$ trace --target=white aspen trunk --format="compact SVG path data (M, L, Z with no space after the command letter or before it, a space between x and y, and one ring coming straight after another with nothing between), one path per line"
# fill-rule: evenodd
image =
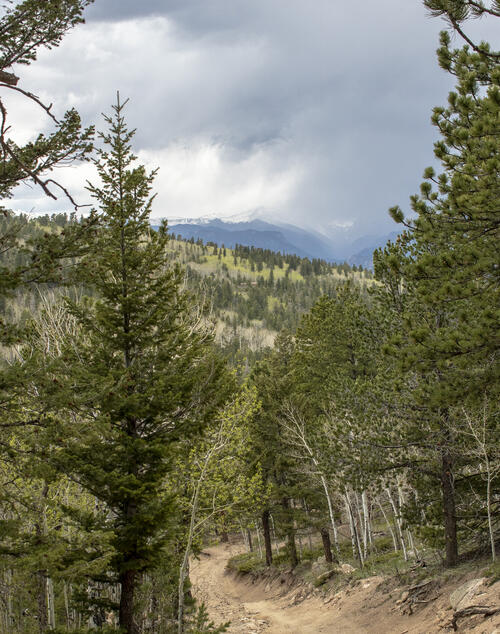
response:
M248 551L250 550L249 547L247 536L240 522L240 531L242 536L243 542L245 545Z
M363 567L364 563L363 554L362 554L358 531L356 527L356 523L352 508L351 502L347 490L345 492L345 498L346 508L350 523L353 552L354 557L356 557L356 554L360 562L360 566Z
M488 530L490 535L491 557L491 561L496 562L495 535L493 528L493 521L491 515L491 467L490 460L488 456L488 451L486 448L486 441L480 444L484 457L484 461L486 469L486 511L488 518Z
M296 420L292 415L292 424L294 429L294 433L308 454L316 469L320 479L326 498L333 532L335 548L338 555L338 547L339 549L337 530L334 518L333 508L329 491L325 476L319 468L319 464L314 454L305 437L305 433Z
M356 509L359 525L359 529L358 534L361 533L361 539L363 546L363 559L366 559L367 555L367 547L368 547L364 521L361 510L362 506L359 502L358 494L354 491L354 500L356 505Z
M50 629L55 629L56 625L55 618L54 593L53 582L51 578L47 576L46 583L47 601L48 625Z
M397 487L398 489L399 508L400 514L405 502L404 493L400 482L398 481ZM408 542L408 550L413 551L413 557L416 558L416 551L414 548L413 538L409 529L406 529L406 534Z
M406 531L408 541L409 549L413 551L415 556L415 559L419 559L419 553L417 549L411 532L409 528Z
M483 446L485 459L487 475L487 489L486 493L487 503L487 514L490 540L492 560L494 563L496 560L496 554L494 533L493 526L491 508L491 468L487 452Z
M352 550L353 556L355 559L356 555L355 532L354 529L350 506L348 499L347 492L344 496L344 498L346 509L346 513L348 518L351 536Z
M208 468L208 465L215 449L214 447L213 450L209 451L205 458L204 464L197 483L192 500L191 514L187 542L179 572L178 589L178 634L183 634L184 630L184 590L185 582L189 569L189 557L191 552L195 529L196 515L197 515L200 491Z
M397 539L391 524L389 521L381 503L380 500L377 499L378 504L383 516L391 535L395 552L397 552L399 548L398 549L398 544Z
M338 553L339 544L338 543L338 537L336 525L333 511L333 507L326 479L322 472L318 471L325 495L327 502L330 520L332 527L334 539L335 547ZM316 469L319 469L319 464L311 449L303 436L301 436L301 439L305 448L309 455Z
M370 506L368 502L368 495L365 489L362 493L362 501L364 518L367 543L372 546L373 540L371 527L370 512Z
M389 489L388 486L385 490L394 513L395 521L398 532L398 536L401 546L403 552L404 560L408 562L408 557L404 538L400 513L397 508L394 500Z
M339 546L337 530L335 521L334 516L332 503L327 484L325 477L321 474L321 480L327 502L329 513L330 520L332 527L335 547L338 553Z

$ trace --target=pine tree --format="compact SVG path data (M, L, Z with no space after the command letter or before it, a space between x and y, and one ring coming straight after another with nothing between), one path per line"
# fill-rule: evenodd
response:
M57 199L56 192L65 194L74 203L69 192L46 174L55 167L86 157L91 150L93 129L82 130L80 117L74 109L67 111L62 119L58 120L52 111L52 106L45 104L28 90L19 85L19 77L12 71L18 65L27 65L36 60L39 49L56 47L69 30L83 21L82 17L83 9L94 0L25 0L14 4L2 2L0 6L0 88L1 92L15 91L34 103L52 120L56 129L50 134L40 133L36 139L21 147L8 137L10 129L6 105L0 96L0 198L10 198L14 188L21 182L35 182L51 199Z
M100 228L94 232L88 254L82 258L78 268L81 282L97 294L96 301L66 302L80 325L81 335L78 341L68 341L60 356L49 368L45 393L57 415L52 431L57 450L52 451L51 460L61 470L68 473L109 508L108 528L111 532L115 555L112 561L113 581L120 584L119 624L129 634L139 632L134 616L134 600L141 574L154 567L176 522L174 500L162 494L162 483L168 475L181 441L197 436L227 393L230 382L224 380L223 364L213 352L211 334L200 326L183 289L183 274L179 267L171 264L167 250L168 234L164 223L157 232L150 229L149 218L152 202L151 187L155 175L136 165L130 144L135 132L128 130L123 117L124 104L118 99L113 116L105 118L110 130L99 135L103 142L96 165L102 184L88 186L100 209Z
M463 454L453 434L453 417L458 405L466 404L473 409L485 398L495 400L498 396L498 354L500 346L498 327L500 296L498 261L498 202L500 195L500 160L498 150L498 135L500 127L500 77L499 56L485 43L475 44L466 37L461 24L471 14L483 11L484 3L429 1L425 3L437 15L445 15L455 30L467 40L468 46L453 50L448 32L442 32L438 57L441 66L457 78L456 90L450 93L447 107L435 108L432 119L442 138L435 145L435 154L444 171L437 176L433 168L426 168L420 194L411 198L415 218L406 221L400 207L391 208L391 214L396 221L405 223L409 230L409 238L399 256L387 253L379 258L379 271L385 260L403 280L410 299L402 313L403 328L394 350L402 362L402 369L417 378L411 395L416 407L428 411L433 436L441 450L441 485L447 565L455 565L458 555L457 494L460 490L460 458ZM493 2L491 15L498 16L498 7ZM474 480L469 473L468 484Z
M297 566L298 558L295 543L294 513L291 503L294 496L294 487L296 480L292 471L290 458L286 452L286 447L280 422L285 402L291 388L290 376L293 341L289 333L283 332L276 339L273 351L255 366L251 376L251 382L256 388L262 407L250 423L250 436L249 459L253 465L259 464L262 470L262 477L265 484L271 486L271 495L268 506L262 511L262 522L264 535L267 565L271 565L272 559L270 521L272 512L279 521L287 540L287 549L292 567Z

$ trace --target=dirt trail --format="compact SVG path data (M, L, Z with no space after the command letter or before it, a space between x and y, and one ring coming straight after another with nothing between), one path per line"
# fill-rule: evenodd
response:
M254 583L237 578L225 572L226 563L229 558L241 551L241 547L226 544L206 549L198 561L193 561L190 574L196 599L205 602L211 619L218 624L231 620L229 632L235 634L357 634L427 634L443 633L450 630L444 628L444 622L450 615L449 594L453 586L442 588L441 593L410 616L402 614L396 603L397 595L391 597L376 589L382 580L378 577L368 578L353 587L347 587L336 594L326 597L314 594L296 603L297 596L300 590L295 587L286 592L278 580L273 583ZM464 622L457 631L478 634L500 634L500 613L496 616L486 620L478 616L476 622ZM498 597L498 584L488 590L491 605Z
M205 602L211 618L217 623L231 621L229 632L236 634L265 632L267 634L310 634L329 633L348 634L375 633L386 634L390 632L404 633L405 628L396 623L391 623L391 618L385 619L381 629L374 629L374 621L370 609L363 605L365 595L380 579L367 580L364 588L340 607L332 602L325 604L324 599L313 596L297 605L291 605L294 590L281 597L278 588L264 588L262 584L256 585L236 579L231 575L225 574L225 566L228 558L240 551L237 547L226 545L207 549L198 561L193 562L190 575L193 583L195 596L200 600ZM364 617L359 613L363 609Z

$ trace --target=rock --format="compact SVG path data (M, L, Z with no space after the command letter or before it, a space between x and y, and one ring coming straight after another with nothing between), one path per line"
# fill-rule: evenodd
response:
M473 598L477 594L479 589L483 584L485 580L484 578L478 578L469 581L458 588L450 595L450 604L455 611L461 610L468 607L474 603Z
M315 581L315 586L319 586L322 585L332 577L338 572L336 569L332 569L325 572L318 576Z
M289 604L291 606L297 605L299 603L304 599L304 596L300 593L302 592L299 592L294 595L293 595Z
M409 596L409 592L408 591L404 591L401 595L400 598L401 602L403 602L407 600Z
M350 574L352 574L355 570L355 568L350 565L346 563L345 563L340 566L340 567L343 573L347 575Z

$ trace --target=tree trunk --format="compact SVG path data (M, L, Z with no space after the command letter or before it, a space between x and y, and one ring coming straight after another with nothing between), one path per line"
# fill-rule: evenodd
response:
M247 533L247 537L248 547L250 552L253 552L253 547L251 531L248 527L246 533Z
M38 623L40 634L46 632L48 628L48 621L47 580L48 570L40 570L36 572L37 582ZM42 486L40 504L39 508L40 516L35 525L35 529L37 537L36 544L42 544L47 533L46 510L46 506L45 501L48 496L48 483L44 480Z
M363 568L364 566L364 560L363 556L359 537L359 533L356 526L356 522L353 511L351 501L348 493L346 489L345 494L345 498L346 508L350 523L352 541L354 556L357 557L360 563L360 567Z
M445 559L445 566L450 567L457 565L458 555L457 529L454 488L452 469L452 460L449 452L443 450L442 457L442 471L441 476L444 520L445 542L445 548L446 552Z
M402 525L401 508L398 509L388 486L385 490L392 508L398 533L398 535L402 551L403 551L404 560L407 561L408 557L403 531Z
M291 567L294 568L298 565L299 561L297 551L295 537L295 531L293 527L293 521L291 516L291 512L290 505L287 498L282 498L282 506L285 512L285 516L287 516L287 536L288 548L290 559Z
M299 561L297 551L295 539L295 534L293 530L290 530L288 534L288 548L290 556L291 567L294 568L298 565Z
M334 561L332 552L331 547L331 542L329 532L327 528L322 528L320 531L322 539L325 557L327 563L333 563Z
M55 604L53 583L52 579L48 576L46 580L47 603L48 621L48 625L50 629L55 629L56 625L55 618Z
M47 631L48 625L47 594L46 589L46 571L41 570L36 573L37 579L37 592L38 614L38 625L40 634L43 634Z
M270 526L270 511L267 509L262 512L262 522L264 538L265 545L266 561L266 566L271 566L273 558L272 553L271 533Z
M119 625L125 630L126 634L139 634L139 629L135 623L134 614L134 597L136 586L137 571L133 570L127 570L120 575L121 595L119 609Z

